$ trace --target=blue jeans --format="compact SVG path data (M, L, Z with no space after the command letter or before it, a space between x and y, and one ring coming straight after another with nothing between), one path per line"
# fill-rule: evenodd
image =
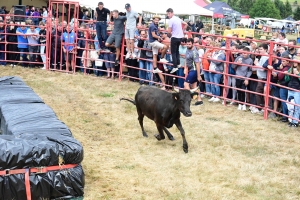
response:
M0 65L6 65L5 56L5 52L0 52ZM0 51L4 51L5 49L5 45L4 44L0 44Z
M39 18L32 18L32 21L36 27L37 26L39 25Z
M141 83L145 82L143 81L145 80L149 81L149 85L153 85L152 80L152 69L153 67L152 62L148 61L140 60L139 63L139 68L141 69L145 69L143 70L139 70L139 78L143 80L140 80ZM150 60L149 57L148 59ZM146 70L148 71L145 71Z
M96 32L100 46L101 50L102 49L105 47L105 43L108 37L107 34L107 22L96 22ZM103 39L103 44L102 42Z
M222 74L212 73L210 73L210 78L211 82L215 83L211 85L211 87L212 93L214 97L216 96L220 96L220 86L215 84L219 84L222 76Z
M28 66L28 63L23 63L27 61L28 61L27 56L27 54L22 53L24 52L28 52L28 48L18 48L20 53L20 57L22 57L22 61L23 61L21 64L21 66Z
M146 61L144 60L140 60L139 63L139 69L140 67L139 74L139 78L143 80L140 80L140 83L143 83L146 78L146 71L145 71L147 66L146 65Z
M147 68L146 75L146 80L147 80L149 81L149 84L151 87L153 84L153 82L150 82L151 81L153 80L153 72L152 74L153 65L151 61L146 61L146 70ZM148 58L148 60L153 60L150 58Z
M279 92L280 98L281 99L287 101L288 95L288 90L283 88L280 88ZM282 104L282 112L284 115L288 115L288 111L287 106L285 102L281 102Z
M210 72L206 71L204 71L204 78L206 82L213 82L210 78ZM205 87L206 93L211 94L212 94L211 85L212 84L206 83L205 82Z
M184 88L184 78L178 78L178 85L180 88ZM177 76L184 77L184 68L179 68L177 72Z
M295 118L299 120L300 114L300 92L299 92L288 90L288 97L293 96L294 98L295 104L296 104L298 105L294 107L294 109L293 118ZM293 119L292 121L292 123L294 123L298 124L298 121Z

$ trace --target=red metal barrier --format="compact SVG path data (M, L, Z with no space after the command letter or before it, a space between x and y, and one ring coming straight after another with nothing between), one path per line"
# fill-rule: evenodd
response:
M108 72L103 68L99 69L89 65L90 61L95 63L95 58L90 58L90 48L88 44L95 43L99 40L93 36L96 35L95 27L89 27L83 28L78 25L84 22L90 26L96 25L89 22L92 21L85 21L78 19L79 13L79 6L78 2L66 2L62 0L52 0L49 5L49 12L46 25L47 33L46 38L46 69L56 71L75 73L77 71L81 71L85 74L93 70L96 74ZM261 54L254 52L245 52L241 50L231 50L231 40L244 40L241 38L229 37L225 37L218 35L206 34L202 34L191 32L186 32L189 38L194 36L205 37L221 37L225 39L225 48L199 45L202 48L214 50L221 50L225 51L226 60L220 61L225 64L223 72L212 72L218 74L222 74L223 78L223 83L217 83L203 79L202 84L209 84L221 87L223 93L220 97L226 106L229 89L233 90L246 92L246 95L256 95L264 98L264 105L254 105L249 102L241 102L236 99L231 100L237 103L259 108L264 110L264 119L268 119L268 113L272 112L285 117L293 118L269 107L269 100L276 100L282 103L288 103L292 105L300 105L291 103L285 99L281 99L270 94L271 86L275 86L293 91L295 90L276 83L271 83L272 72L282 75L283 71L264 69L267 73L266 80L261 80L254 78L241 77L233 74L229 74L228 65L233 64L237 64L234 60L230 62L230 57L232 52L247 53L256 56L261 56ZM165 71L160 74L160 79L169 80L171 82L157 81L153 80L153 69L141 69L136 63L143 61L154 63L151 59L138 58L137 62L133 59L125 60L125 42L123 36L122 40L119 71L112 72L118 76L119 82L124 78L128 78L133 81L138 81L171 87L173 78L182 79L186 78L183 76L178 76ZM241 79L264 84L265 93L259 93L254 90L247 89L245 90L228 85L229 78ZM266 43L269 45L268 58L268 64L272 66L272 59L286 60L294 62L299 62L277 56L274 52L274 47L280 44L273 41L267 41L251 39L250 41L254 41L260 43ZM62 31L66 31L66 24L70 24L73 16L73 32L61 33L58 20L52 20L52 13L59 17L58 7L62 7L62 13L66 13L66 15L62 15L60 20L62 23ZM17 43L0 41L4 45L5 49L1 51L5 53L5 61L12 61L7 59L6 54L11 53L21 54L17 52L7 51L7 45ZM76 38L73 42L65 41L60 43L59 38L63 39L65 37L70 38L73 33ZM151 78L142 79L136 73L145 72L150 74ZM105 64L114 63L114 61L104 59L98 56L97 61L101 61ZM63 53L65 47L67 48L71 46L72 52ZM68 64L64 62L68 60L70 54L70 59L72 69L69 69ZM99 54L102 56L105 54L113 54L101 50ZM159 65L165 65L172 66L172 63L162 63L158 62ZM134 47L139 51L143 50L152 51L148 49ZM209 96L211 95L202 90L200 93ZM204 72L213 73L209 70L202 69ZM78 37L78 33L83 33L83 37ZM79 43L84 44L83 47L78 47ZM133 63L129 61L135 61L134 65L124 63ZM258 67L250 65L252 70ZM79 55L79 51L84 52L84 55ZM287 46L298 47L294 45L284 45ZM208 58L209 62L215 59ZM5 35L12 34L4 32ZM204 57L199 58L204 60ZM24 61L19 62L24 64ZM72 7L73 12L70 11ZM126 68L128 72L124 71Z

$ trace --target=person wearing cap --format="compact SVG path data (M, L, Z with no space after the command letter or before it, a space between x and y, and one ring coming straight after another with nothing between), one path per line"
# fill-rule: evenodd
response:
M291 68L287 71L285 71L285 81L288 82L288 87L294 90L288 90L288 99L293 96L295 104L294 108L294 112L292 116L293 118L289 124L290 127L297 127L299 126L300 108L300 91L299 93L300 87L300 57L296 56L293 60L296 62L293 62Z
M121 45L122 37L124 33L124 23L127 19L127 17L125 16L119 16L119 14L118 10L114 10L113 13L114 22L111 22L111 24L114 24L114 28L111 34L108 38L105 44L106 47L115 47L116 49L116 55L115 66L119 66L117 65L121 62L119 61L120 55L120 49ZM113 45L111 44L116 43Z
M139 20L138 26L141 26L142 17L135 11L134 12L131 8L131 6L128 2L126 5L125 3L126 15L127 19L125 29L125 36L127 49L127 53L125 59L128 59L131 55L134 60L136 57L136 56L134 52L134 39L136 27L136 22L138 18Z
M253 41L251 41L250 46L251 47L250 51L255 51L257 47L257 42Z
M181 41L181 40L184 36L183 29L184 29L186 29L187 25L187 23L182 20L174 15L174 12L172 8L168 8L166 12L169 19L168 28L168 33L172 35L171 38L171 52L172 56L173 68L171 72L169 73L175 73L178 69L178 67L181 67L180 64L179 45L180 47ZM182 25L184 25L184 26L182 29Z
M99 2L98 5L98 7L94 10L96 10L95 15L97 21L96 24L96 31L98 39L100 45L100 49L104 49L105 46L103 44L105 44L108 37L107 36L107 19L109 15L109 20L110 20L112 15L109 9L105 8L103 2ZM103 39L103 43L102 42Z

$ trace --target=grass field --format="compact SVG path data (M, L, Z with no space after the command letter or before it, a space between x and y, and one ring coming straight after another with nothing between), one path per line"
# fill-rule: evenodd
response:
M8 75L16 75L21 77L56 113L60 120L66 123L74 135L84 146L85 154L83 165L86 177L85 200L112 199L164 199L168 200L189 199L266 199L274 200L291 199L300 199L300 147L299 143L300 137L299 129L291 129L285 124L270 120L265 121L262 116L236 110L236 107L225 107L220 104L208 103L206 99L202 107L190 106L194 116L190 118L181 117L189 147L189 153L185 154L182 149L182 141L179 131L174 128L169 129L175 137L175 141L157 141L153 135L157 133L154 123L145 118L145 129L150 138L143 138L138 122L135 107L127 102L120 102L119 97L133 97L139 85L125 80L121 82L86 76L81 74L71 75L30 69L1 67L1 76Z

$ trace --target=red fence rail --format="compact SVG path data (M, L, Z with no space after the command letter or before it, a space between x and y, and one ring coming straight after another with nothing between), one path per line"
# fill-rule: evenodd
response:
M261 109L260 113L264 115L264 119L267 119L269 113L274 113L280 116L284 119L288 118L294 122L299 122L300 106L300 92L299 88L294 89L279 81L274 82L273 76L282 77L300 82L300 59L296 43L292 44L283 44L279 42L253 39L248 39L246 46L250 46L249 42L254 44L253 42L268 45L268 49L266 54L259 53L254 49L247 51L233 48L233 41L244 40L243 38L227 37L216 35L190 32L186 32L189 38L202 38L202 43L196 43L194 48L201 49L206 49L205 54L200 56L201 62L206 60L209 62L217 61L224 64L224 69L220 71L214 71L201 67L202 75L202 80L200 84L200 94L221 99L225 106L228 100L240 104L250 106L254 113ZM122 37L121 53L118 66L114 64L115 53L104 49L100 49L99 41L96 33L95 21L91 20L83 20L79 19L79 6L78 2L51 1L49 5L50 10L46 20L46 24L41 26L46 28L46 58L43 62L18 60L11 60L6 56L11 54L24 55L40 55L41 53L34 52L32 53L16 51L11 51L8 49L9 45L23 44L21 41L13 42L7 40L8 36L22 36L17 32L12 34L9 30L10 26L16 26L20 27L21 23L14 23L8 24L5 15L3 23L4 31L0 32L0 36L4 36L4 40L0 40L0 52L2 56L2 62L34 64L42 65L49 70L71 73L82 72L85 74L93 74L97 76L111 75L111 77L118 77L119 82L125 78L142 83L161 85L162 87L171 88L174 78L178 81L177 87L182 87L182 81L184 81L187 74L182 73L186 66L179 69L179 73L175 74L171 74L172 63L163 63L159 61L157 63L162 73L153 73L153 61L150 54L147 58L125 59L126 47L124 37ZM246 77L233 74L229 70L229 66L234 65L240 66L236 59L231 57L236 53L243 55L247 55L254 58L264 56L268 56L267 67L263 68L257 65L242 64L242 66L251 68L252 73L251 77ZM278 45L289 47L294 57L282 57L278 52ZM228 83L233 80L245 80L249 82L248 86L244 89L233 84ZM220 60L214 57L204 57L211 51L215 53L222 51L226 59ZM245 101L241 101L241 99L229 98L229 91L236 91L240 95L245 94ZM287 71L281 68L271 69L270 66L275 66L276 62L287 62L292 66L286 67ZM219 95L213 94L205 89L207 85L221 91ZM287 111L287 105L294 105L294 116L289 115ZM62 7L62 13L67 13L61 16L61 21L51 15L59 16L58 7ZM136 52L146 51L151 52L152 50L148 48L142 48L135 46ZM222 38L223 47L220 46L220 42L215 42L210 43L213 38ZM257 70L265 72L266 76L263 78L257 77ZM255 100L247 101L250 95L250 99L258 99L264 103L261 105L254 104ZM208 77L217 75L224 81L212 80ZM293 74L294 66L298 69L298 74ZM141 40L137 32L135 42ZM287 99L293 95L294 103ZM164 44L171 45L166 37ZM281 104L282 111L278 110L278 104ZM33 35L26 33L22 35L29 37ZM275 91L276 95L271 95L269 91ZM276 109L269 102L275 102ZM22 27L32 27L32 25L27 24ZM44 44L36 44L40 49ZM171 57L169 51L165 57ZM142 30L148 31L147 29L139 27ZM146 74L146 78L141 74ZM9 15L11 18L15 15ZM2 25L0 21L0 30ZM144 63L148 68L143 66ZM102 66L105 65L106 69Z

